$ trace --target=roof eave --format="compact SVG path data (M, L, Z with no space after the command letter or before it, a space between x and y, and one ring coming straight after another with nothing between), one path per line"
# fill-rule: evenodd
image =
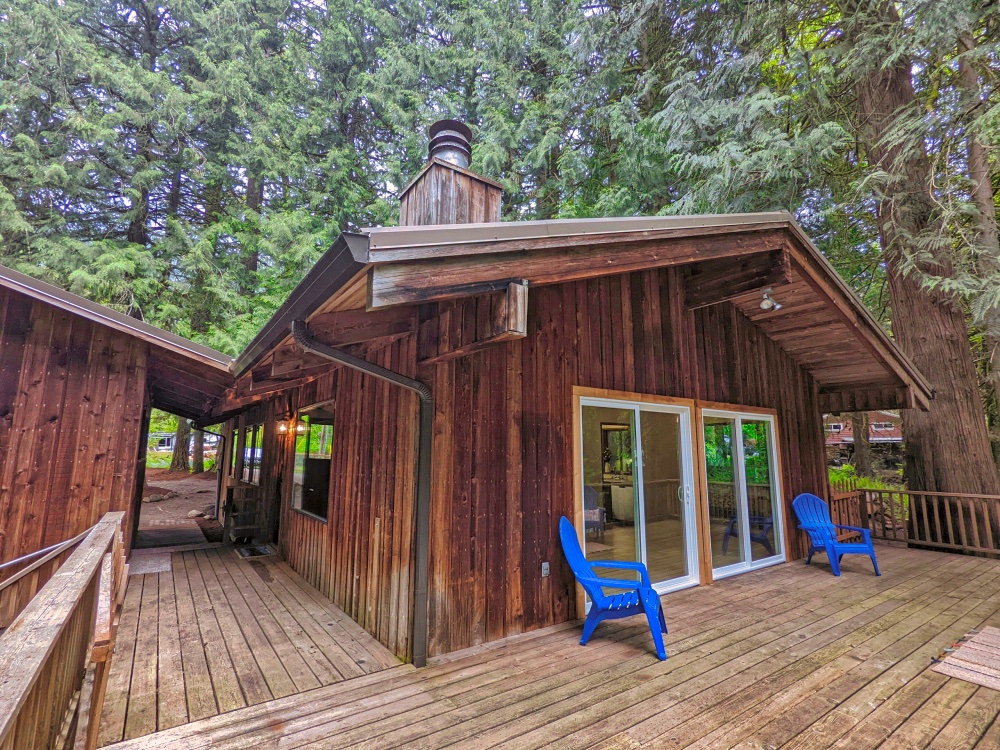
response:
M271 350L289 335L292 321L307 317L355 277L366 266L368 250L368 236L360 234L342 233L316 263L254 338L232 364L231 371L238 378L258 363Z

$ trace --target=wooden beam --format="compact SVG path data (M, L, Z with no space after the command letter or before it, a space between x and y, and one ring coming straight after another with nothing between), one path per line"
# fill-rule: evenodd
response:
M309 320L310 329L315 337L333 347L342 347L361 343L384 344L415 331L417 324L416 310L410 308L367 311L363 309L321 313L314 316ZM292 341L288 341L275 350L271 358L270 376L275 378L293 376L329 362L313 354L304 352Z
M471 354L498 343L526 337L527 332L528 286L527 281L513 281L508 284L505 292L494 309L492 330L489 335L460 345L419 361L421 365L436 364Z
M580 247L560 247L418 261L377 264L370 269L369 308L374 309L468 296L503 287L510 279L522 279L533 285L563 283L602 276L764 252L785 248L788 232L776 229L720 236L688 237L600 244L596 242Z
M819 410L824 413L834 413L862 411L869 411L880 409L919 408L912 387L885 387L862 388L849 390L819 391L818 398Z
M269 364L253 369L254 373L266 369L269 378L295 377L300 373L328 362L316 355L304 352L293 343L282 346L274 352ZM255 379L259 378L255 375Z
M749 293L792 282L790 256L784 248L737 258L704 261L691 266L685 285L685 298L688 309L695 309L727 301Z
M366 310L362 309L323 313L314 316L308 320L309 328L312 334L331 346L344 346L384 337L395 336L412 332L416 329L416 309L409 308L389 310Z

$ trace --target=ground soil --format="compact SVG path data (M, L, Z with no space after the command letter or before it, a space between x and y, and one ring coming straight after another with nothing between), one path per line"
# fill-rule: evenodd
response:
M221 541L221 525L213 518L188 518L189 511L196 510L211 516L215 515L216 485L205 478L215 480L218 476L211 472L197 475L160 469L147 472L147 483L144 489L143 497L173 493L171 497L161 501L141 504L139 529L141 538L137 540L137 546L147 547L201 540L202 534L206 541ZM156 484L149 484L150 478Z

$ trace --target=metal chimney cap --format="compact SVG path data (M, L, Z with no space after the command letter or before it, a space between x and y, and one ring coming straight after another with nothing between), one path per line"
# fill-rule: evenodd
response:
M438 121L431 125L429 129L430 142L429 147L429 159L437 158L464 169L469 167L471 156L471 143L472 133L469 127L460 121L447 119Z

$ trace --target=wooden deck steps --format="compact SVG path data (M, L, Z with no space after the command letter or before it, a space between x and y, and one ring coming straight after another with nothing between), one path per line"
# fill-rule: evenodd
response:
M638 618L603 624L588 647L578 646L579 624L567 624L448 655L421 670L403 666L226 713L115 746L120 750L146 748L481 748L779 747L796 748L995 748L1000 737L1000 694L930 671L930 660L971 628L1000 623L1000 561L879 546L883 577L875 578L862 560L845 559L844 575L838 580L823 563L806 568L801 561L721 581L710 587L685 590L664 598L670 631L667 662L656 660L645 623Z
M101 745L137 737L227 712L327 686L399 665L399 660L275 556L241 559L231 548L211 547L172 553L170 571L130 577L101 727Z

